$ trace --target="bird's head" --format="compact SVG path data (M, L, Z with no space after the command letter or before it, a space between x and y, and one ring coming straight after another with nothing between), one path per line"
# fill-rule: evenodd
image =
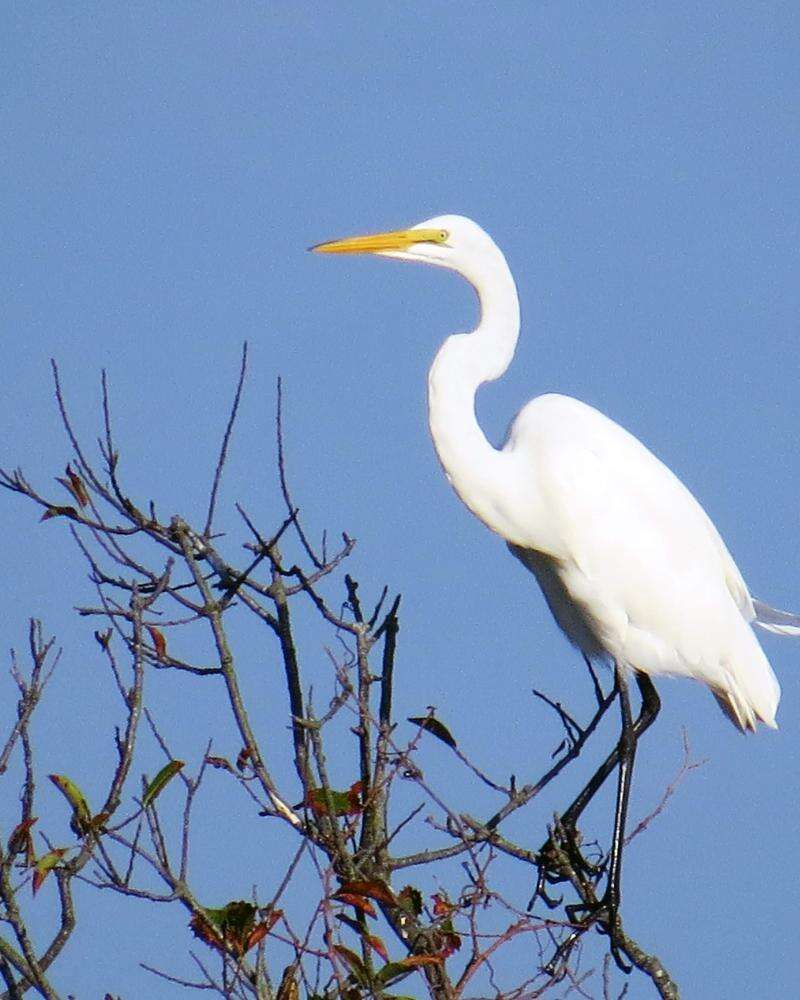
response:
M320 244L311 248L314 252L330 254L351 254L368 253L402 260L426 263L454 270L475 283L491 264L505 264L502 254L488 234L469 218L457 215L441 215L423 221L409 228L346 238Z

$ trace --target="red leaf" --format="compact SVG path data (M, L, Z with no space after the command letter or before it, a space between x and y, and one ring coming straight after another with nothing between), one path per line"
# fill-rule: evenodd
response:
M377 917L375 908L371 902L365 897L345 892L339 891L334 894L333 898L343 903L353 906L372 917Z
M357 815L363 811L363 804L362 800L363 790L363 783L357 780L350 788L347 793L350 807L349 814Z
M227 759L223 757L209 755L205 757L205 762L209 765L217 769L223 769L233 773L233 767Z
M448 958L455 952L461 949L462 943L460 935L454 931L444 933L444 944L440 952L442 959Z
M266 927L267 934L283 915L283 911L279 909L271 910L268 915L264 916L261 923Z
M167 657L167 653L166 640L162 632L152 625L147 625L146 627L150 635L158 659L164 661Z
M385 962L389 960L387 948L381 938L370 934L363 934L362 936L375 951L382 957Z
M105 811L97 814L91 818L89 825L94 832L104 832L103 829L107 821L111 815L111 811Z
M398 964L409 967L416 967L430 965L437 965L441 964L443 960L442 956L438 954L434 955L425 954L408 956L400 960Z
M31 817L20 822L13 830L8 839L7 845L9 854L14 855L24 851L27 853L31 844L31 836L30 831L32 827L37 821L37 817Z
M434 902L433 913L436 917L449 915L458 908L453 904L442 894L437 893L432 896Z
M89 502L89 498L82 480L80 476L72 469L71 464L68 464L65 470L67 479L58 478L58 482L65 486L78 503L81 508L88 506Z
M266 937L269 931L268 927L266 923L258 923L253 929L247 939L245 945L245 953L253 947Z
M189 926L195 936L211 947L221 952L224 951L224 944L221 936L209 921L201 913L195 913L190 920Z
M367 896L379 902L383 902L392 905L396 905L397 901L392 891L385 883L375 880L369 881L346 881L341 884L337 894L343 892L349 894L360 896Z

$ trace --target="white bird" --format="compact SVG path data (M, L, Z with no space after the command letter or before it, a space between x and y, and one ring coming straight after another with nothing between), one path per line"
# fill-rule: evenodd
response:
M505 258L490 236L469 218L443 214L408 229L327 242L311 249L328 254L370 253L447 268L461 275L474 287L480 302L480 321L472 332L450 336L442 345L428 374L429 424L438 457L457 495L484 524L504 539L515 556L534 573L559 627L586 657L612 659L618 670L691 677L707 685L730 720L741 730L755 730L759 721L774 728L781 688L750 625L781 634L800 635L800 616L776 610L752 598L741 574L710 518L684 484L634 436L590 405L560 394L545 394L533 399L518 413L500 450L487 440L476 419L474 401L478 387L503 375L513 358L520 329L520 309L515 283Z
M777 610L753 599L731 555L704 509L682 482L635 437L591 406L561 394L546 394L533 399L516 415L502 449L491 446L474 415L477 388L503 375L513 358L520 330L520 310L516 286L504 256L488 234L469 218L444 214L407 229L328 242L311 248L322 253L370 253L447 268L467 279L479 296L480 320L474 331L448 337L437 353L428 377L429 425L440 463L458 496L481 521L506 541L512 553L535 575L559 627L587 659L613 660L623 723L620 741L561 817L571 857L581 859L576 822L587 804L617 765L618 777L614 825L605 895L585 915L583 927L600 920L609 933L613 957L625 972L631 969L622 958L617 935L625 822L637 741L658 714L660 702L649 676L664 674L691 677L707 685L728 718L742 731L755 730L759 721L774 729L781 688L752 628L753 624L780 634L800 635L800 616ZM559 905L547 896L544 883L564 881L565 874L551 859L552 836L539 852L539 877L530 908L539 896L550 906ZM632 671L643 697L640 715L633 721L626 679ZM581 932L576 928L559 949L570 948ZM574 923L579 908L567 909Z

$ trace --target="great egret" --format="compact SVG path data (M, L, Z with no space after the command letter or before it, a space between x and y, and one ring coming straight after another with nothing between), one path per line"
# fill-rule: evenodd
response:
M442 466L457 495L480 520L506 541L512 553L535 575L558 625L585 657L610 659L615 666L623 713L623 739L595 777L601 782L620 763L616 821L609 879L610 907L614 914L619 902L619 858L635 741L658 711L658 699L647 675L671 674L691 677L707 685L728 718L742 731L755 730L759 721L773 728L780 695L777 679L750 625L781 634L800 635L800 616L778 611L752 598L737 567L708 515L683 483L636 438L591 406L564 395L548 394L533 399L517 414L501 450L490 445L475 418L474 399L480 384L500 378L512 360L519 335L520 311L515 283L501 250L475 222L462 216L446 215L429 219L411 228L326 242L311 249L326 254L368 253L447 268L465 277L478 294L481 313L476 329L449 337L438 352L428 375L430 431ZM625 676L634 673L645 698L641 717L631 722ZM570 809L574 820L585 804L580 795Z

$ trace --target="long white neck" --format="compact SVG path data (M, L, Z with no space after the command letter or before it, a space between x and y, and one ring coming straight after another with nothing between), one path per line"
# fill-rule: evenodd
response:
M480 304L480 322L472 333L449 336L438 352L429 373L429 426L438 456L448 478L459 496L472 512L493 530L513 541L514 529L509 525L506 504L504 455L490 444L477 422L475 411L475 394L480 385L498 378L506 371L514 355L520 328L520 308L515 284L504 258L499 253L477 280L467 276L476 289Z

